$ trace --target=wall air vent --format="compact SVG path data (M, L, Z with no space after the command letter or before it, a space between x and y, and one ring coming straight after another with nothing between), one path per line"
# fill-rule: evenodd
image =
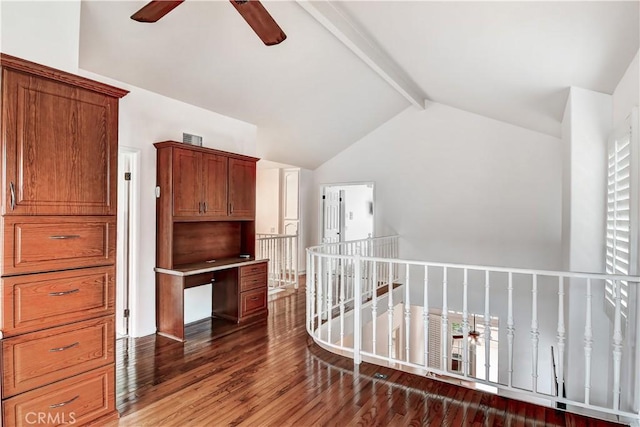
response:
M187 133L183 133L183 143L189 144L191 145L202 146L202 140L203 140L202 136Z

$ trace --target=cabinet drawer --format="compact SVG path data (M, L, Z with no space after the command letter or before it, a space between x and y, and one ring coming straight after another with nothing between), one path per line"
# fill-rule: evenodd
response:
M58 382L6 400L2 403L4 427L35 425L42 426L73 425L81 425L107 415L115 414L114 389L115 374L113 366L108 366Z
M259 274L247 276L242 276L240 280L240 291L242 292L253 289L260 288L266 288L267 284L267 277L266 273L262 273L264 274Z
M256 313L266 309L267 305L267 290L263 288L264 289L259 289L241 293L240 300L241 298L241 309L240 318L245 317Z
M115 267L110 266L59 272L18 276L6 278L0 281L2 288L2 317L0 327L6 337L92 318L108 315L114 311L115 289Z
M267 274L267 262L261 262L261 263L244 266L240 267L240 274L241 278L246 276L263 274Z
M91 320L14 337L2 341L3 381L3 396L11 396L74 375L114 362L114 320L112 316L99 319Z
M110 265L115 264L116 217L4 217L4 259L2 275L39 272L91 266Z

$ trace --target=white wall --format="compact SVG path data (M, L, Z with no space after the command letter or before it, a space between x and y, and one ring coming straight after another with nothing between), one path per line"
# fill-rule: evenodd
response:
M280 209L281 203L280 199L281 179L281 169L277 168L269 169L258 167L256 177L256 233L266 234L273 233L280 233Z
M403 239L401 246L405 255L415 259L523 267L557 269L561 267L561 190L562 178L561 143L559 139L433 102L423 111L407 109L314 171L315 191L320 184L370 181L375 183L376 235L398 233ZM319 228L317 198L309 208L315 214L309 231L317 243Z
M625 120L631 111L632 107L640 105L640 49L630 64L622 78L618 84L613 94L613 127L615 128Z
M314 182L314 176L313 171L306 169L300 169L299 195L300 199L300 215L301 221L299 231L299 241L300 255L298 265L300 274L306 272L306 253L305 249L315 244L316 240L316 224L315 219L317 216L315 211L316 207L314 203L319 197L319 192Z
M80 0L59 1L8 1L2 0L0 4L0 51L7 54L28 59L34 62L71 72L75 72L78 67L80 16Z

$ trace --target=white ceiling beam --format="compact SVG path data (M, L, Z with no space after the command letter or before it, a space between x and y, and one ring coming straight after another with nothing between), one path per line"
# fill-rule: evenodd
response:
M301 0L296 0L298 4L346 46L389 84L412 104L420 109L424 109L427 98L421 89L408 77L404 71L358 28L356 24L332 3L326 0L315 1Z

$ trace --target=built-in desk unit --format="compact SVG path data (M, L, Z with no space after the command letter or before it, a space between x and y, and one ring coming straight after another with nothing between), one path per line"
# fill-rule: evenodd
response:
M156 294L157 330L159 334L178 340L184 340L184 289L212 284L212 316L238 322L258 320L267 316L267 260L255 260L255 194L257 158L170 141L155 143L157 151L157 225Z

